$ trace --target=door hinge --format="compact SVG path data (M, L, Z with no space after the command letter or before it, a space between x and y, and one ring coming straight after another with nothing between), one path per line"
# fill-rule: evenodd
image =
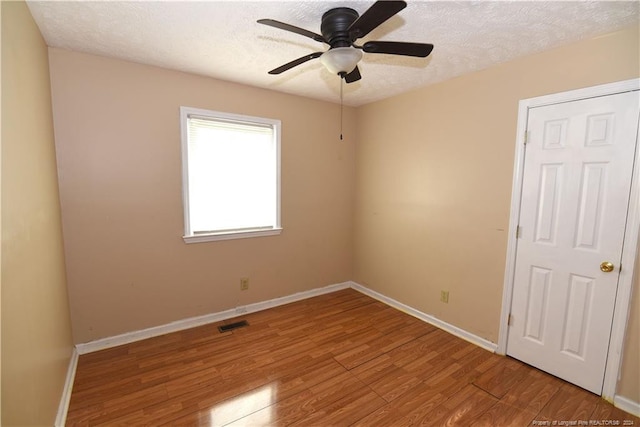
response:
M519 225L517 225L516 228L516 238L519 238L520 237L521 229Z
M511 313L509 313L508 318L508 326L511 326L513 321L513 317Z
M524 133L524 145L526 145L527 144L529 140L529 136L530 132L531 131L527 130Z

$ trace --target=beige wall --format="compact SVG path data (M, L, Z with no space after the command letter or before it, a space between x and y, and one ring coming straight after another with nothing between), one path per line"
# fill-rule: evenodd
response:
M75 343L80 343L219 311L350 280L352 276L352 242L355 118L352 108L345 108L345 140L339 141L339 109L337 105L163 69L57 49L50 49L52 88L69 291ZM282 123L282 232L280 236L191 244L182 242L183 226L179 107L185 106L280 119ZM239 278L250 277L250 290L239 291Z
M493 342L497 342L504 276L518 103L522 99L636 77L640 75L639 65L638 26L626 30L528 57L372 104L358 109L358 143L356 155L356 183L354 280L399 301ZM621 387L629 398L639 402L637 380L625 371ZM637 341L628 340L625 357L628 363L638 363ZM449 290L449 304L439 302L440 290ZM638 314L637 297L633 310Z
M626 340L623 355L622 372L622 378L619 383L618 392L621 395L637 403L640 403L640 256L636 260L636 266L634 274L634 291L632 297L631 310L629 314L629 319L625 336Z
M53 133L47 48L24 2L1 2L2 7L2 170L2 290L1 313L2 345L2 425L52 426L55 419L64 384L73 344L72 340L65 277L61 224Z

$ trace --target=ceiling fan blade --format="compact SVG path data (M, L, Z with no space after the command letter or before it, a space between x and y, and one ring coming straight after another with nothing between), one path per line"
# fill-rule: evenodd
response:
M361 75L357 66L356 67L353 71L352 71L344 76L346 83L352 83L361 79Z
M319 34L285 23L271 19L261 19L256 22L261 24L266 25L288 31L308 37L313 39L319 42L326 43L323 36Z
M384 22L396 14L407 6L406 1L394 1L380 0L375 3L367 10L350 26L348 30L353 40L366 36L370 32Z
M434 47L433 44L401 42L380 41L371 41L363 44L363 51L369 53L379 53L410 56L419 57L426 57L431 53Z
M309 54L294 60L288 63L274 69L268 72L270 74L279 74L312 59L320 57L324 52L315 52L310 54Z

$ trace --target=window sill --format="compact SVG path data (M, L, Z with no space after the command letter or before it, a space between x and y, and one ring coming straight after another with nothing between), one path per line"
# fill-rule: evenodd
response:
M266 230L253 230L235 231L206 234L183 236L184 242L188 244L195 243L199 243L215 241L239 239L272 236L281 234L283 228L274 228Z

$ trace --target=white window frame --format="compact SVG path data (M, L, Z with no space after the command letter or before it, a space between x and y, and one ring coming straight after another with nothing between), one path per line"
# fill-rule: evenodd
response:
M185 243L195 243L279 235L282 230L280 216L281 201L280 196L281 192L280 173L281 143L280 145L281 124L280 120L228 113L216 111L180 106L182 165L182 182L184 217L184 234L183 239ZM255 124L263 127L267 125L273 129L276 152L276 178L276 207L275 224L268 228L250 228L238 230L226 230L203 234L194 234L190 225L189 182L188 135L188 119L191 115L217 120L233 121L245 124Z

